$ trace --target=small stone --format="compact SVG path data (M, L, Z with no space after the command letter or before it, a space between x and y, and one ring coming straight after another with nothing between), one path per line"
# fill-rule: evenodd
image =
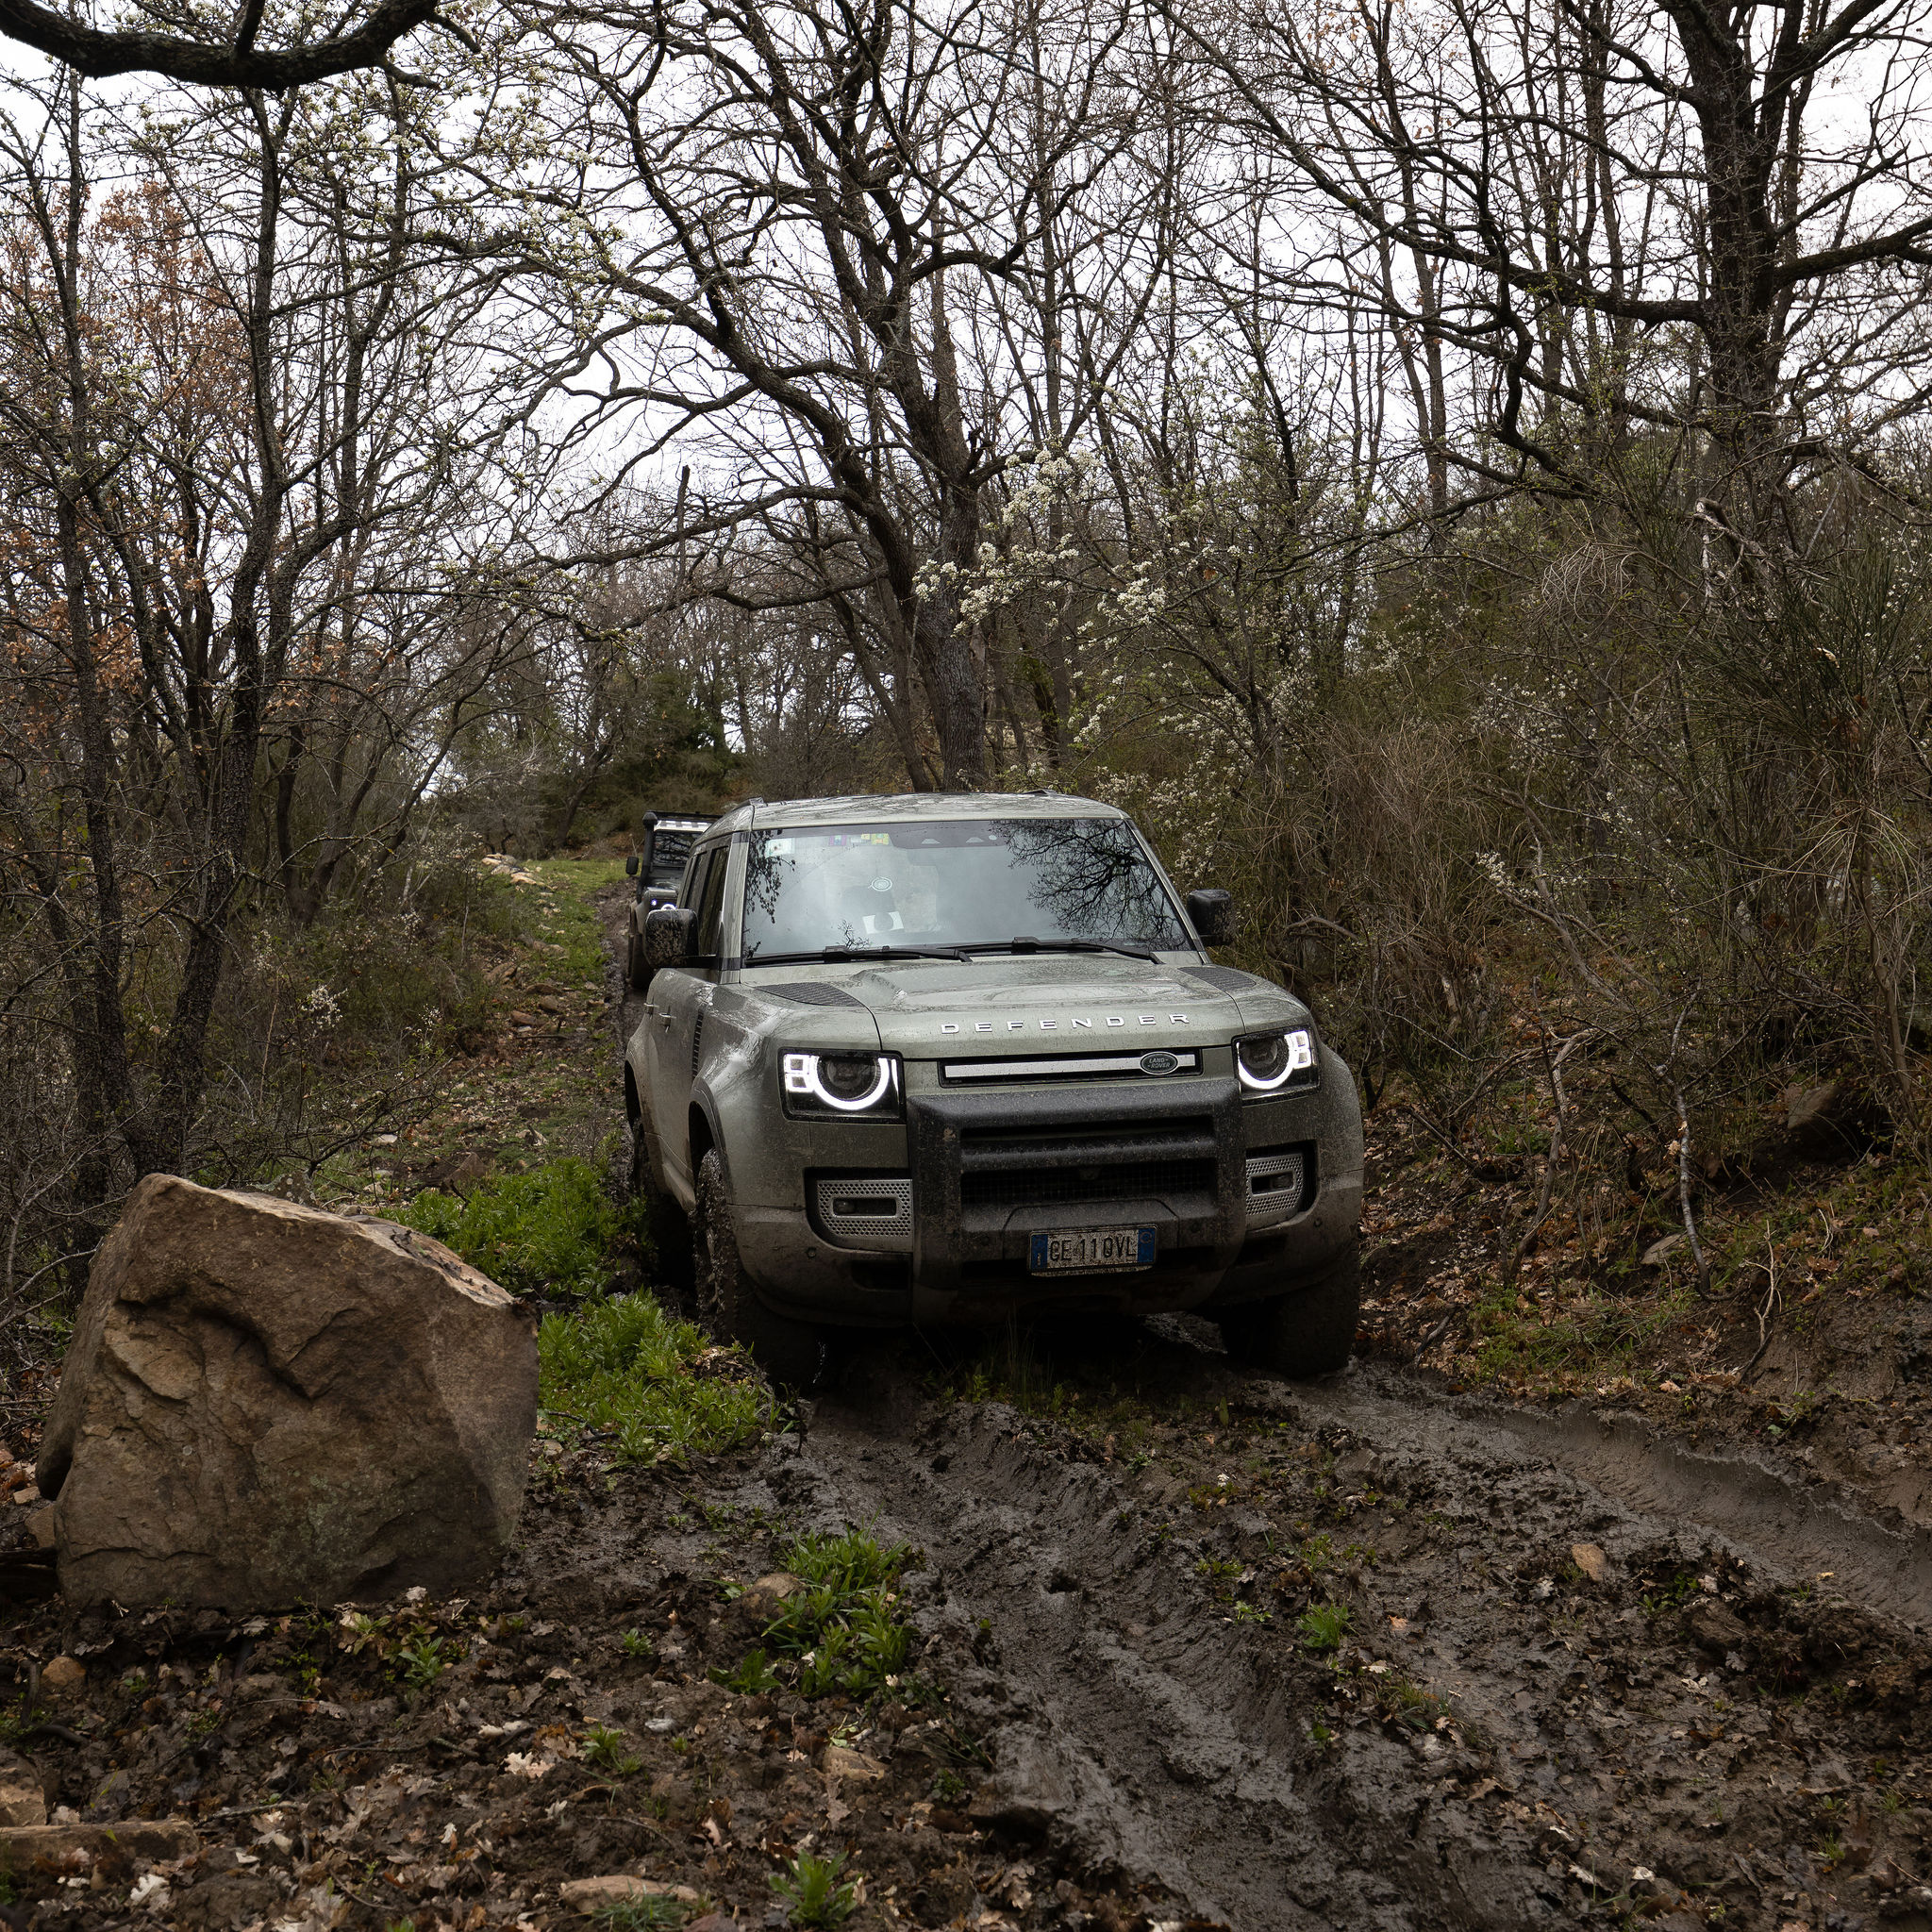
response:
M1606 1555L1601 1547L1592 1543L1573 1543L1570 1553L1573 1563L1591 1583L1601 1583L1604 1579L1606 1568Z
M802 1579L791 1573L777 1572L758 1578L752 1587L754 1592L781 1599L791 1596L804 1587Z
M26 1782L17 1773L8 1775L0 1785L0 1826L30 1826L46 1824L47 1813L44 1793L39 1785Z
M12 1491L11 1501L15 1506L24 1507L39 1504L42 1500L41 1492L37 1487L30 1485Z
M865 1782L882 1779L887 1775L886 1768L861 1752L838 1744L827 1744L823 1755L822 1767L826 1775Z
M1855 1084L1845 1080L1833 1080L1808 1088L1791 1087L1785 1091L1786 1130L1794 1140L1824 1141L1840 1139L1848 1116L1855 1108L1857 1094Z
M34 1511L27 1519L28 1528L36 1545L43 1550L56 1548L58 1530L58 1508L53 1506Z
M1748 1628L1729 1607L1712 1597L1697 1602L1686 1616L1685 1622L1688 1634L1700 1649L1714 1657L1721 1657L1730 1651L1742 1649L1749 1640Z
M42 1670L40 1682L42 1690L49 1694L61 1695L78 1688L85 1682L86 1668L76 1657L61 1655L53 1659Z

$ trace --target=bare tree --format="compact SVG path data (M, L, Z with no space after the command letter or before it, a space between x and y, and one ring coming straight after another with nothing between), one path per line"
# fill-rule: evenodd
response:
M1297 186L1280 219L1328 226L1336 289L1378 306L1409 348L1424 442L1437 452L1448 440L1439 344L1457 352L1467 428L1451 452L1462 475L1563 489L1612 487L1640 517L1662 507L1708 541L1707 571L1718 575L1805 542L1799 501L1807 484L1842 467L1895 488L1886 433L1922 407L1932 368L1922 316L1932 242L1924 124L1924 0L1845 0L1834 6L1567 0L1545 11L1505 0L1454 0L1423 10L1363 0L1334 16L1266 10L1210 19L1170 8L1174 29L1221 80L1228 124L1291 164Z

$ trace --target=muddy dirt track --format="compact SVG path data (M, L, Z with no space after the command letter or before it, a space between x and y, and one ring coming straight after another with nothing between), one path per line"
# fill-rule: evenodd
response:
M779 1509L807 1525L867 1523L926 1552L918 1619L933 1653L954 1657L958 1702L984 1730L992 1768L974 1812L1047 1845L1070 1869L1157 1879L1197 1918L1236 1927L1516 1926L1574 1921L1742 1927L1932 1927L1932 1535L1797 1470L1675 1440L1613 1412L1514 1410L1373 1364L1299 1388L1233 1368L1206 1323L1172 1318L1006 1338L1022 1383L1054 1396L1009 1405L962 1377L960 1344L907 1338L846 1347L801 1416L804 1448L758 1469L733 1500ZM615 997L621 1032L638 1013Z

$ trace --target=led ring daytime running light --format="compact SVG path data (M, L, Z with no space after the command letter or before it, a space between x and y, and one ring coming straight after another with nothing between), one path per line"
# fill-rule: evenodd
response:
M1241 1084L1253 1092L1274 1092L1285 1087L1296 1074L1307 1072L1314 1064L1312 1037L1306 1027L1286 1031L1283 1036L1288 1045L1287 1061L1281 1072L1273 1077L1264 1079L1252 1074L1242 1059L1238 1043L1235 1058Z
M874 1084L867 1093L856 1099L846 1099L830 1092L820 1076L820 1056L813 1054L787 1054L783 1062L786 1090L795 1094L809 1094L814 1100L841 1113L857 1113L875 1108L892 1087L892 1060L884 1055L876 1058Z

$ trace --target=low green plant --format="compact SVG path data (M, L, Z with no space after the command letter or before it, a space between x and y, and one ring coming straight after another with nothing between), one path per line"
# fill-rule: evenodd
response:
M636 1627L625 1631L620 1641L620 1650L625 1657L635 1660L644 1660L654 1657L656 1647L652 1639Z
M780 1680L771 1669L764 1646L757 1646L750 1651L735 1670L728 1672L715 1668L709 1674L712 1681L741 1695L766 1694L780 1688Z
M1418 1733L1434 1728L1449 1711L1448 1704L1437 1694L1396 1674L1390 1674L1377 1680L1376 1694L1377 1706L1386 1720L1407 1731Z
M682 1925L694 1907L690 1903L666 1896L646 1894L613 1901L597 1908L595 1915L600 1924L614 1932L660 1932Z
M808 1852L794 1855L784 1873L772 1874L769 1882L773 1890L789 1902L791 1924L808 1927L836 1927L851 1915L858 1903L858 1883L840 1878L847 1860L842 1851L823 1858Z
M898 1614L895 1584L913 1553L904 1544L883 1545L864 1530L853 1529L836 1537L824 1532L798 1539L783 1554L783 1566L806 1585L785 1600L764 1632L758 1676L761 1682L767 1656L796 1660L801 1693L812 1698L841 1691L860 1698L897 1685L910 1662L912 1632Z
M1333 1652L1339 1648L1352 1624L1352 1613L1346 1606L1329 1602L1311 1607L1301 1614L1297 1624L1303 1646L1309 1654L1320 1655Z
M740 1352L717 1350L700 1328L674 1319L649 1295L640 1294L590 1302L570 1314L554 1313L544 1318L538 1334L543 1404L614 1436L618 1460L645 1463L676 1462L691 1455L720 1454L756 1440L775 1419L772 1392Z
M391 1663L391 1673L412 1691L421 1692L430 1688L450 1666L452 1646L447 1639L422 1636L412 1642L398 1645Z
M591 1297L604 1293L612 1279L610 1256L625 1235L625 1213L609 1196L598 1172L584 1160L565 1157L525 1173L481 1181L465 1198L425 1190L396 1218L441 1241L512 1292Z
M594 1724L583 1734L582 1752L584 1759L595 1768L620 1777L631 1775L641 1768L641 1759L627 1750L625 1734L620 1729Z

